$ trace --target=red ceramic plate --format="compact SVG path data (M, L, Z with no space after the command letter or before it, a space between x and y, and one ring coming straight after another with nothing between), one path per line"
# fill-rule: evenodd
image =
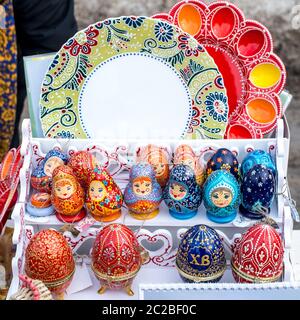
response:
M153 17L173 23L195 37L214 59L223 77L229 100L229 112L230 120L227 130L227 138L259 138L273 130L278 119L282 117L282 108L279 95L285 85L286 77L285 67L281 61L273 52L273 45L271 35L265 26L253 20L246 20L242 11L232 4L220 1L207 5L200 1L186 0L178 3L170 10L169 14L158 14Z

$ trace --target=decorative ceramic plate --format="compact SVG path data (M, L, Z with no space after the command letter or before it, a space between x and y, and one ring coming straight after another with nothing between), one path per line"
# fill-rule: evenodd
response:
M285 69L283 63L273 52L272 38L267 28L254 20L246 20L242 12L231 3L219 1L208 5L199 1L186 0L178 3L170 10L169 14L160 14L153 16L179 26L186 32L195 37L214 59L223 77L228 96L229 112L229 124L227 132L227 138L258 138L274 129L277 119L282 117L282 109L279 94L283 89L286 78Z
M202 46L179 28L163 21L142 17L121 17L98 22L79 32L62 47L51 64L43 82L40 103L42 129L45 137L64 138L199 138L203 136L210 138L224 138L228 119L228 107L226 91L223 85L223 79L214 61Z

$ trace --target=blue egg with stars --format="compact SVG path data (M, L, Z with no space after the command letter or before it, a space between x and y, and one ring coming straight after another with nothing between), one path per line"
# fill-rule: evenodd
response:
M198 210L202 200L201 188L198 184L196 178L194 170L189 166L182 164L178 164L180 165L175 165L171 171L169 180L163 192L163 198L165 202L169 209L169 213L174 217L182 220L191 218L197 214Z
M263 165L258 164L251 168L244 177L242 181L241 187L242 201L240 208L240 212L246 217L252 219L262 219L265 215L269 213L271 204L272 204L274 197L276 188L275 179L272 170Z
M274 162L270 154L262 150L255 150L251 152L244 158L244 159L241 165L241 174L243 178L251 168L256 165L259 164L263 165L270 169L275 177L276 177L276 167Z
M218 282L222 277L226 269L226 262L224 246L220 237L214 229L204 224L191 227L184 235L179 245L176 258L176 266L181 277L186 282Z

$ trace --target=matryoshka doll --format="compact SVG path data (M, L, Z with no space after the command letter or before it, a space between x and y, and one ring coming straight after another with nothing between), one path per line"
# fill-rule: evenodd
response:
M132 283L146 257L144 249L139 244L132 230L122 224L111 224L106 226L97 234L92 251L92 262L91 266L97 278L100 281L101 287L97 293L103 294L108 289L125 289L130 296L134 294L131 288Z
M121 209L123 202L123 197L122 193L120 189L113 179L109 174L104 168L97 167L89 174L89 182L86 197L86 204L87 208L95 219L99 221L106 222L115 220L119 218L121 214Z
M225 148L221 148L216 151L212 156L207 163L206 172L207 177L214 171L222 169L227 171L231 173L238 181L239 177L239 164L237 159L235 155L229 150Z
M196 215L202 200L201 187L197 184L194 172L189 166L182 164L178 165L175 165L171 171L170 179L163 193L163 198L165 202L169 209L170 214L174 217L178 219L187 219L191 218Z
M205 183L203 187L203 198L205 207L207 211L207 217L212 221L219 223L227 223L232 221L236 216L238 207L239 207L241 199L240 194L240 188L238 183L236 179L232 174L225 170L217 170L212 173L208 178Z
M54 169L58 167L67 163L67 155L62 152L58 150L53 149L48 152L45 157L42 161L36 168L33 172L31 176L31 184L33 188L41 192L46 192L51 193L51 188L52 176Z
M240 212L246 217L252 219L260 219L269 213L274 197L275 193L275 179L273 174L271 170L264 166L258 164L251 168L243 178L241 188L242 202L240 208Z
M56 211L56 215L58 219L62 221L67 223L76 222L84 218L86 214L84 207L84 191L82 187L78 181L72 169L68 165L64 165L56 168L53 173L52 189L51 196L51 201Z
M201 186L203 185L205 178L205 171L203 167L201 165L198 158L191 147L188 145L183 144L177 147L174 153L174 165L184 164L185 165L189 166L194 172L196 179L197 183Z
M87 151L78 151L71 155L70 160L69 158L68 164L73 170L78 180L84 188L88 188L88 179L91 172L93 171L97 164L97 161L93 154Z
M137 164L132 166L129 177L129 182L126 187L124 193L124 200L129 210L129 213L135 218L141 220L154 218L159 212L159 206L162 199L162 190L155 177L155 172L151 165L146 163L142 164Z
M181 277L186 282L218 282L222 277L226 269L226 264L225 251L221 239L216 231L212 228L206 225L197 225L190 228L183 236L178 249L176 257L176 266Z
M167 150L165 148L156 146L151 144L150 144L145 147L139 149L137 153L136 163L148 163L152 165L155 172L156 179L162 188L164 188L168 181L169 177L169 158Z

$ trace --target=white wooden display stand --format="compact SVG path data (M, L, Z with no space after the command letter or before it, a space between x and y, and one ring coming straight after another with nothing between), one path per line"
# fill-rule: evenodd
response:
M47 228L60 228L63 224L54 216L39 218L30 217L26 212L25 205L29 199L30 191L30 176L32 171L43 158L47 152L53 148L58 148L70 155L76 150L90 150L109 171L123 190L128 180L128 172L139 147L151 143L168 148L170 155L180 143L190 144L197 154L207 158L213 151L221 147L225 147L236 153L240 164L248 152L257 149L265 150L271 154L276 163L278 173L277 180L277 191L278 195L272 206L270 215L278 224L280 233L284 241L285 252L284 257L284 272L281 282L270 284L243 285L235 283L230 268L230 260L231 250L235 244L235 239L251 225L256 222L243 218L239 215L233 222L225 224L213 223L207 219L203 203L200 207L197 216L188 220L177 220L170 216L166 206L162 202L159 215L153 219L144 222L131 218L124 206L122 216L116 222L125 224L137 232L138 241L150 252L150 258L141 269L134 281L133 288L135 294L132 298L122 291L108 291L102 295L97 294L99 284L90 269L90 249L96 234L102 226L99 222L85 232L74 238L70 232L64 232L66 238L74 253L82 257L88 266L93 285L81 291L66 296L65 299L105 299L114 300L119 299L168 298L177 299L186 298L186 292L195 292L200 299L212 290L223 290L233 292L236 299L244 291L240 288L249 290L266 289L296 286L290 257L293 222L290 208L285 200L287 181L287 173L290 138L288 125L285 119L279 120L275 137L256 140L152 140L147 141L137 140L74 140L38 138L32 138L29 118L25 119L22 128L23 138L21 152L24 157L24 163L20 173L21 193L12 215L15 225L13 242L16 246L16 254L12 262L13 277L8 296L14 294L19 288L19 274L24 272L24 254L26 245L33 234L39 230ZM179 239L188 228L197 224L206 224L216 229L221 236L227 249L228 268L220 282L215 284L192 284L184 283L179 276L174 264Z

